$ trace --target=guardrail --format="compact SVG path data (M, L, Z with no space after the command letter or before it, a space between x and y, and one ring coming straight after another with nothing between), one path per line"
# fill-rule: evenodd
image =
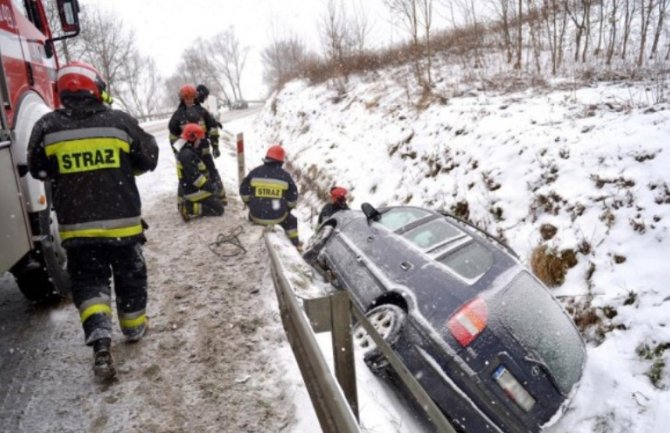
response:
M329 296L311 299L303 299L304 311L300 306L292 286L284 274L282 264L266 232L265 239L271 263L271 271L283 324L322 428L325 433L342 433L360 432L357 421L358 417L358 406L353 345L351 332L352 314L362 325L389 362L395 372L427 415L428 419L440 433L456 433L455 429L413 375L367 319L364 312L351 302L348 292L338 291ZM327 364L313 333L331 331L333 342L333 353L336 381ZM305 316L310 320L309 324Z

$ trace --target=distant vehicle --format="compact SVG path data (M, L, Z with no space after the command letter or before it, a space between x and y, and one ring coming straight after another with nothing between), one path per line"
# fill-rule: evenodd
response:
M514 252L492 236L455 217L416 207L389 207L378 211L365 203L360 211L340 211L324 222L312 238L303 257L337 286L350 292L353 302L366 312L368 318L451 421L468 432L536 433L562 408L581 378L586 357L585 345L575 325L557 300L520 262ZM364 351L366 364L376 373L383 375L393 374L390 365L360 324L353 329L354 340Z
M231 109L247 109L248 107L248 102L244 100L237 100L233 102L230 104Z
M60 244L57 223L51 204L50 185L31 177L27 167L27 146L33 126L40 117L58 106L58 96L55 91L55 80L58 63L55 42L79 35L78 0L56 0L62 35L53 34L46 8L41 0L20 1L12 0L0 0L0 51L2 59L0 70L0 102L4 108L0 113L0 219L0 273L10 270L16 279L18 286L27 299L38 301L53 299L68 294L70 282L65 265L65 253Z

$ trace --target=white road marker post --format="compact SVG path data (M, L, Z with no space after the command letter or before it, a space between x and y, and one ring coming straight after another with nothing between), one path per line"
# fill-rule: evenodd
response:
M244 148L244 140L243 133L238 133L236 138L237 148L238 177L238 183L241 184L245 176Z

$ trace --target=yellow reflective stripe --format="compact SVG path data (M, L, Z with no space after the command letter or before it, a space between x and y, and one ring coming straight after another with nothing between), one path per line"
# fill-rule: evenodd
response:
M106 315L111 316L112 312L111 307L105 304L95 304L88 307L83 311L80 314L81 323L83 323L91 316L95 314L99 314L101 313Z
M254 197L265 198L278 199L282 198L284 193L288 188L288 183L280 181L270 180L253 179L251 182L251 186L254 187Z
M250 200L251 196L249 195L242 195L240 196L242 200L244 203L248 203Z
M284 214L282 217L275 219L265 219L257 218L252 215L250 215L251 220L256 223L259 224L265 225L278 224L282 222L286 219L287 215L288 214Z
M282 180L276 179L257 178L253 178L249 181L252 187L265 186L273 187L277 188L288 189L289 186L288 182Z
M89 238L94 237L111 238L124 237L128 237L141 234L143 232L142 225L140 224L127 227L119 228L95 228L78 230L64 231L60 231L60 235L62 240L79 237Z
M286 232L289 238L298 238L299 233L298 232L297 230L289 230Z
M211 130L210 129L209 136L214 137L219 137L219 132L217 128L215 128Z
M203 175L200 175L192 184L198 188L202 187L207 181L207 177Z
M57 142L46 146L45 150L47 157L56 156L58 163L60 173L73 173L89 171L108 168L119 168L121 163L120 154L121 151L128 153L130 152L130 144L118 138L110 137L103 138L89 138Z
M143 314L137 318L129 319L120 318L119 322L121 327L127 329L137 328L138 327L142 325L146 322L146 314Z
M197 192L189 194L185 194L184 197L188 200L193 202L202 200L212 195L210 192L204 191L202 190Z

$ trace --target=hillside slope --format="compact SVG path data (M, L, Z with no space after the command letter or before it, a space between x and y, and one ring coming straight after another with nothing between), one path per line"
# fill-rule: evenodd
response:
M670 370L670 330L668 326L670 302L670 267L666 266L670 223L670 104L649 102L669 97L652 93L643 84L607 83L566 90L537 89L505 94L479 91L473 86L456 94L438 86L439 97L423 96L408 86L399 70L350 79L346 93L338 93L327 85L310 86L303 82L291 82L270 100L257 119L248 145L249 161L258 161L266 145L278 141L286 147L292 170L301 184L302 238L312 231L327 189L335 183L349 188L354 207L366 201L376 205L409 204L449 210L504 238L538 274L554 286L553 291L575 319L588 342L589 358L582 384L565 417L550 431L559 432L630 432L661 433L670 421Z

